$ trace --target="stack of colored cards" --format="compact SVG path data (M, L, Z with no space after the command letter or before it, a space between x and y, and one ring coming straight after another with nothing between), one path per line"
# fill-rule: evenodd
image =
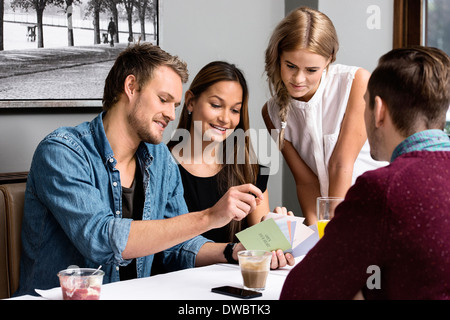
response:
M316 225L309 227L303 224L304 218L294 216L290 216L272 213L269 213L264 221L246 229L236 234L237 237L247 250L264 250L271 251L280 249L286 252L292 253L294 257L306 254L317 242L319 239Z

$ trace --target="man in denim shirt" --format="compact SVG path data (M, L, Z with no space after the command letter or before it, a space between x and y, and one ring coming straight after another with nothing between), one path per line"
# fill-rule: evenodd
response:
M208 230L226 225L232 219L241 219L254 209L263 194L258 188L250 184L231 188L215 206L204 211L189 213L183 197L183 189L178 168L166 146L161 143L164 129L175 117L175 109L180 103L182 95L182 84L188 80L186 65L177 58L150 44L140 44L128 48L118 57L106 80L103 101L104 112L90 122L74 127L59 128L44 139L38 146L33 159L28 179L23 222L20 285L16 295L35 294L34 288L46 289L58 286L57 272L71 265L97 268L100 264L105 272L104 283L122 280L122 271L133 261L132 267L123 274L125 278L150 276L154 254L163 250L164 262L172 270L229 261L231 256L236 260L240 244L225 255L227 244L213 243L199 235ZM130 202L124 197L125 189L131 193ZM282 256L276 263L286 265L286 259Z

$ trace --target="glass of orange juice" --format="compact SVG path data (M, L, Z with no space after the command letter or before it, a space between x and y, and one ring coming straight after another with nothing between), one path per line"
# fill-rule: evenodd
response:
M319 238L322 238L324 234L324 230L327 224L334 216L334 211L338 204L342 202L345 198L337 197L317 197L317 219L318 217L317 226L318 230Z

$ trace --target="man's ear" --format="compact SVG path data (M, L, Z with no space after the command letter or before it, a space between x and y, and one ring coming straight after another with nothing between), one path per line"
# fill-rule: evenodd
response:
M131 99L136 93L138 89L138 84L135 76L133 75L128 75L125 80L124 85L124 91L128 98Z
M387 107L385 101L378 96L376 96L374 100L374 119L375 123L374 123L376 128L383 126L386 119L387 113L388 112Z

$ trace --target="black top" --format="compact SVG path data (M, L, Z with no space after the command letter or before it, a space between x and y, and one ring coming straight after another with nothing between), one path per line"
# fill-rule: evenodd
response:
M184 197L190 213L191 212L200 211L214 206L223 195L219 190L217 179L217 175L210 177L198 177L191 174L180 165L178 165L183 183L184 191ZM228 229L228 225L221 228L213 229L208 231L202 235L208 239L222 243L229 242ZM268 175L261 175L261 166L260 166L257 178L256 186L263 192L267 189ZM248 226L246 220L244 220L243 230Z
M132 185L130 188L122 187L122 218L130 218L134 220L142 220L144 201L144 195L143 178L139 166L137 166L134 180ZM120 275L120 280L125 280L132 279L137 277L136 263L136 259L133 259L128 265L124 267L120 267L119 271Z

